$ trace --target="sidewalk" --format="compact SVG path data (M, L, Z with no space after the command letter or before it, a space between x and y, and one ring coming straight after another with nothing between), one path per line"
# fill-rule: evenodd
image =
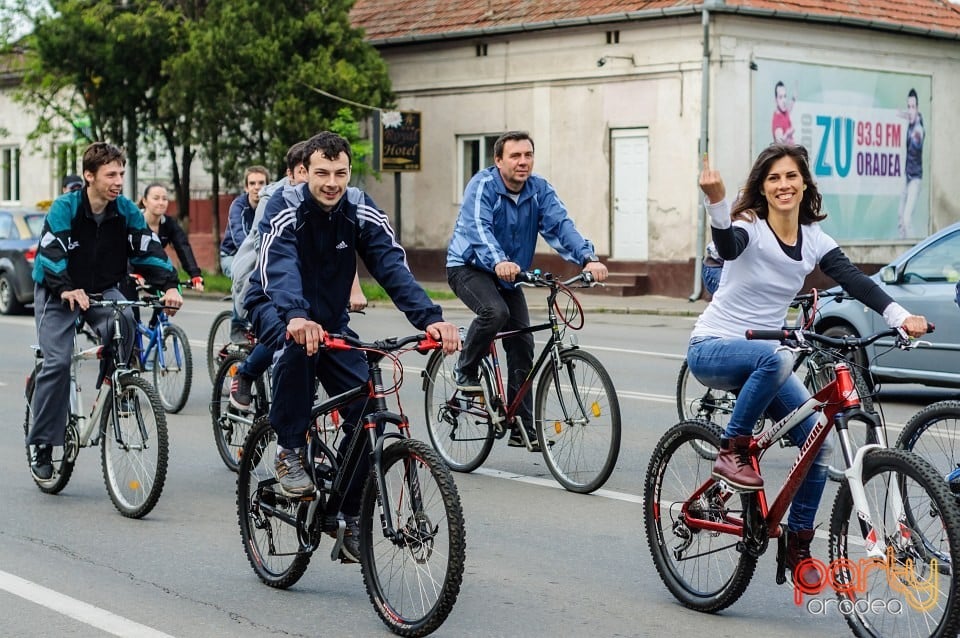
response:
M646 295L623 297L608 295L599 292L575 290L578 299L586 312L591 313L597 312L621 314L636 314L697 317L705 309L706 303L703 299L691 302L687 299L654 295ZM545 290L536 288L524 288L529 308L545 307ZM466 306L456 298L447 300L436 300L437 304L444 308L466 310ZM447 282L421 282L422 287L430 291L450 291Z

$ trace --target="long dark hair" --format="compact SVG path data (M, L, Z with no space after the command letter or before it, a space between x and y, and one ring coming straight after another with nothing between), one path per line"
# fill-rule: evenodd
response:
M731 213L732 218L753 221L757 218L767 219L769 212L763 189L765 180L773 163L782 158L788 156L794 159L797 165L805 186L799 212L799 224L808 224L821 221L827 217L826 213L821 212L822 198L810 169L807 149L801 145L782 143L773 143L759 154L750 172L745 185L740 193Z

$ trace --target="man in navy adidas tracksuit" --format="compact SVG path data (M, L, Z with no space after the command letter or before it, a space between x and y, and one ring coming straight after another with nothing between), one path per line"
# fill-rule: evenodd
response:
M351 151L348 141L335 133L323 132L308 140L305 154L309 181L301 186L302 203L284 208L259 224L262 242L259 257L244 304L250 314L258 340L280 350L273 374L274 395L269 418L278 436L277 473L281 490L292 497L311 494L315 488L302 466L301 453L309 423L316 377L331 396L366 382L367 368L363 353L355 350L336 352L318 350L323 331L350 334L347 310L358 255L412 325L441 341L447 354L460 348L457 327L443 320L440 307L432 303L411 273L386 216L363 191L349 186ZM355 518L360 509L360 487L367 471L359 470L348 488L341 509L347 522L346 559L357 560L358 532ZM343 451L363 413L362 401L342 418L346 435L340 447Z

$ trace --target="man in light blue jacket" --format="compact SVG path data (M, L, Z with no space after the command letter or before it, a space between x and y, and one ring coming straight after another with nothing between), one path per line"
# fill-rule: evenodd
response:
M608 272L596 255L593 244L578 232L565 207L548 181L533 172L535 144L527 132L513 131L501 136L494 145L495 165L478 172L467 185L447 255L447 277L451 289L477 316L468 330L457 368L457 387L463 393L479 393L478 366L498 331L529 327L529 313L523 292L513 284L519 273L531 269L539 233L562 258L591 273L596 281L606 280ZM508 371L508 403L512 401L533 364L534 340L530 333L504 340ZM517 415L536 451L540 451L532 425L532 393L527 393ZM524 444L515 422L508 445L521 448Z

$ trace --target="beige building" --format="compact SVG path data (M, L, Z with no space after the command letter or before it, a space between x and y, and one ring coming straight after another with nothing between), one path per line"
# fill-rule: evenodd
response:
M940 0L832 2L800 0L785 3L756 0L689 1L569 1L441 3L405 0L358 0L352 15L387 62L400 110L421 113L421 170L400 173L401 235L415 271L439 274L465 184L476 169L492 164L492 141L507 129L528 129L536 143L536 170L552 182L583 233L591 238L614 272L644 273L635 291L681 296L699 293L693 267L708 237L697 184L702 151L724 174L730 192L742 184L757 152L770 142L777 80L782 74L798 143L807 144L833 225L828 228L856 263L880 266L920 238L960 218L959 156L960 130L949 125L960 97L960 10ZM923 184L907 236L897 236L896 216L906 171L907 94L916 87L928 135L923 148ZM393 215L396 179L386 172L380 182L365 187ZM543 266L560 266L543 244Z
M868 268L880 266L920 238L960 218L960 128L951 125L960 91L960 9L944 0L913 0L909 3L880 0L704 0L571 0L435 2L430 0L357 0L352 16L387 62L400 110L420 113L420 169L369 180L365 186L400 229L412 268L422 278L443 279L445 252L465 184L475 171L492 163L492 142L507 129L527 129L536 141L536 171L552 181L582 232L591 238L627 292L686 296L699 294L696 262L709 238L697 185L701 154L706 150L733 192L743 181L756 153L772 140L771 118L780 81L796 141L808 146L829 215L828 227L854 261ZM70 139L27 140L36 125L27 110L10 99L16 76L0 69L0 205L31 205L59 194L60 176L80 168ZM908 91L915 89L923 120L922 179L909 225L898 235L898 208L907 178ZM141 182L170 176L162 150L156 163L137 166ZM192 180L196 198L208 198L209 179L198 160ZM545 269L566 268L544 244L536 265ZM212 241L193 236L206 249ZM208 231L191 224L191 233Z

